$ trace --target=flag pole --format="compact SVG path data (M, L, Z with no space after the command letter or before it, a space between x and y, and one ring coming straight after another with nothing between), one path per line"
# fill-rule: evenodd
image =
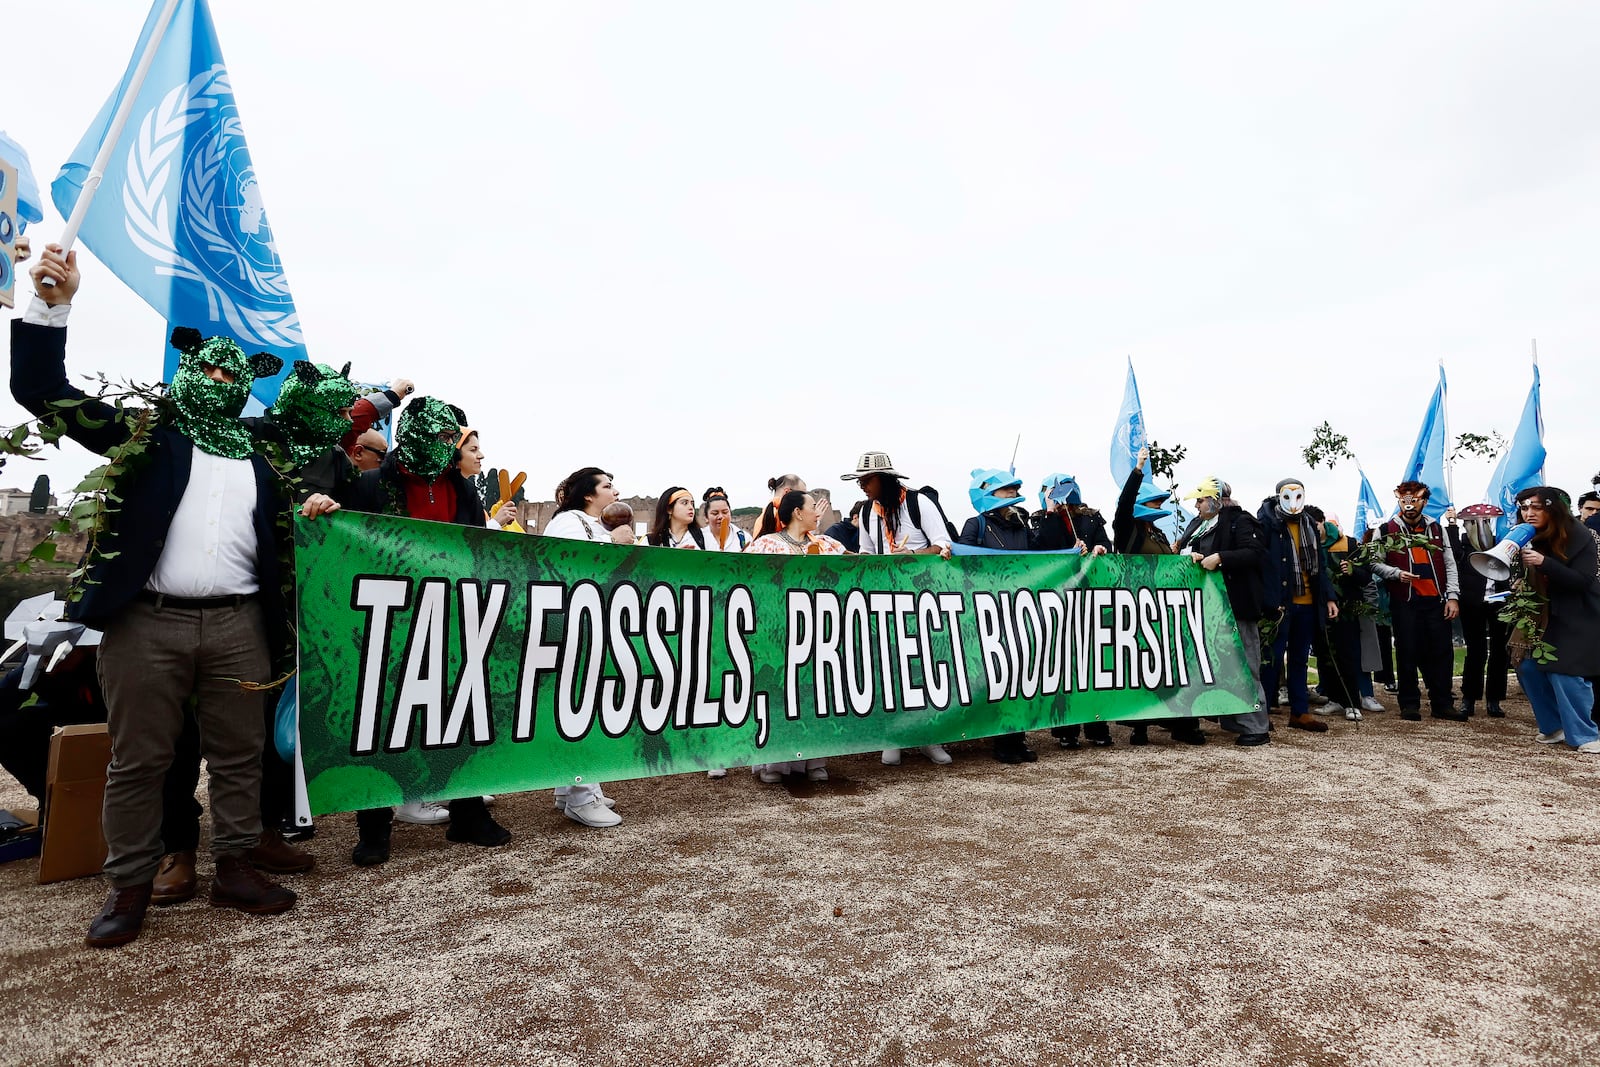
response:
M180 0L164 0L164 4L133 70L108 127L106 135L86 177L72 212L59 239L63 255L72 249L111 156L122 135L155 56ZM53 285L51 279L45 278L40 281L47 287Z
M1447 496L1450 498L1451 506L1454 507L1453 479L1454 451L1450 439L1448 425L1448 389L1442 357L1439 361L1440 381L1442 393L1441 418L1444 429L1444 472Z

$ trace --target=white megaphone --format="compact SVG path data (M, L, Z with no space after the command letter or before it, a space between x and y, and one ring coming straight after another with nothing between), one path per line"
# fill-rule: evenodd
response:
M1478 572L1492 581L1506 581L1511 577L1514 563L1523 548L1530 544L1537 532L1532 524L1522 523L1510 528L1502 540L1489 550L1472 553L1469 558L1470 565Z

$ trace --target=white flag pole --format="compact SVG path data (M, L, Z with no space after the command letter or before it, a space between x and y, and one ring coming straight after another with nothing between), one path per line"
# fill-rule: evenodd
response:
M180 0L166 0L142 52L138 57L131 76L111 120L105 137L86 177L72 213L58 241L64 254L71 250L115 148L120 139L167 28L173 17ZM54 283L48 278L43 278L40 283L49 288Z
M1441 357L1439 364L1441 383L1444 387L1441 408L1441 417L1444 427L1444 471L1447 495L1450 499L1451 506L1454 507L1453 479L1454 453L1449 434L1448 411L1448 389L1446 381L1443 361Z

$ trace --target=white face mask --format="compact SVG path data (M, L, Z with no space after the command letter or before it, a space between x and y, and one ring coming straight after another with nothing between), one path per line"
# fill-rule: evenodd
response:
M1305 495L1303 487L1298 484L1291 483L1283 487L1279 492L1279 507L1285 514L1298 515L1303 509L1305 505Z

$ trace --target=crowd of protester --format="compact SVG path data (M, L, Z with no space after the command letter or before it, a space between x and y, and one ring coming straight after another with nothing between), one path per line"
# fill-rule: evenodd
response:
M103 815L110 891L85 940L102 948L136 939L149 904L175 904L197 893L199 763L208 764L214 904L262 914L291 908L296 894L263 873L299 873L314 865L292 816L292 771L269 742L277 693L293 668L287 618L291 512L313 519L340 509L519 532L517 509L505 500L489 508L468 479L483 472L484 442L458 406L416 392L406 379L364 396L343 368L297 363L265 416L240 418L253 377L279 373L271 357L247 357L232 340L174 331L180 361L160 421L132 420L71 384L66 369L66 322L80 281L75 257L51 248L32 269L41 294L12 326L12 395L41 419L67 411L63 433L115 463L137 442L140 453L119 487L120 512L87 559L88 580L68 616L101 632L98 657L80 648L25 686L19 668L0 689L0 759L31 794L43 793L42 743L60 722L106 720L113 746ZM1161 524L1173 515L1169 493L1146 483L1141 453L1107 522L1069 474L1046 475L1034 509L1013 471L975 469L968 492L975 514L957 533L932 489L914 489L886 452L865 452L844 479L858 484L863 498L824 532L822 501L796 473L774 476L751 534L736 525L728 491L671 486L660 494L643 543L663 549L796 555L917 554L951 557L954 544L1004 551L1177 555L1221 577L1261 700L1251 713L1221 717L1217 727L1244 748L1270 744L1275 711L1286 728L1324 735L1330 716L1356 721L1385 709L1376 687L1393 694L1401 719L1464 722L1478 713L1501 718L1511 670L1534 709L1537 742L1600 755L1592 681L1600 672L1600 494L1580 496L1577 515L1562 491L1534 486L1519 494L1516 520L1531 526L1512 591L1484 578L1469 557L1493 549L1499 510L1484 504L1429 519L1429 488L1415 481L1396 486L1396 516L1357 541L1292 478L1283 478L1252 513L1221 477L1207 477L1186 496L1197 514L1173 539ZM490 813L490 797L359 811L352 862L367 867L390 858L392 821L445 824L448 840L481 847L504 846L512 836ZM636 542L634 517L605 469L585 465L560 482L543 536L625 545ZM623 820L598 780L555 789L555 807L579 825L602 830ZM1052 730L1062 749L1118 744L1109 723ZM754 765L763 784L792 775L827 781L825 759ZM1505 593L1533 593L1540 609L1530 631L1501 621ZM993 738L992 757L1012 765L1038 759L1025 733ZM1177 744L1208 744L1202 719L1154 720ZM1149 745L1151 721L1128 722L1126 744ZM1453 666L1457 630L1467 652L1457 699ZM953 762L941 744L919 749L935 765ZM374 427L393 417L393 445ZM882 764L901 765L903 752L885 749Z

